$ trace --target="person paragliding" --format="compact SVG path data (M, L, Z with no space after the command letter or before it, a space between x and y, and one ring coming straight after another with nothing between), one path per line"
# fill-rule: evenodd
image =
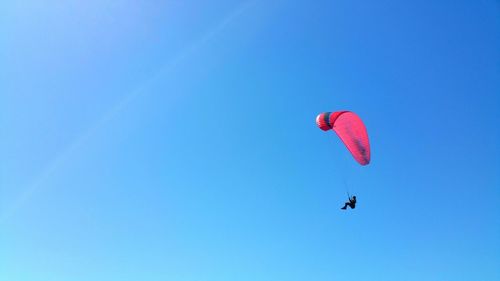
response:
M345 205L340 209L345 210L346 210L348 206L352 209L355 209L356 204L357 200L356 202L356 196L352 196L351 198L349 195L348 199L349 201L345 203Z
M370 163L371 157L370 144L366 128L360 117L353 112L349 111L339 111L335 112L323 112L316 116L316 123L319 128L324 131L334 131L344 144L355 160L357 162L362 166L366 166ZM340 209L346 210L348 206L352 209L354 209L356 205L356 196L348 196L349 201Z

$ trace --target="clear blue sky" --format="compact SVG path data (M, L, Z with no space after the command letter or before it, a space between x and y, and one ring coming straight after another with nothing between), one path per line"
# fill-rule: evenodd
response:
M94 1L1 1L0 9L0 281L134 281L139 280L206 281L401 280L500 280L500 51L500 20L497 0L392 1ZM332 133L321 132L315 124L316 113L345 109L356 111L365 121L372 143L372 164L360 168ZM346 198L344 180L360 202L354 212L338 210Z

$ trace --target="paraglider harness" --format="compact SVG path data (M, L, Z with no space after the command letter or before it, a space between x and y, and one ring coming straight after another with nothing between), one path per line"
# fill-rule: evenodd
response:
M344 210L348 208L347 207L348 205L351 209L355 209L356 201L357 203L356 198L356 196L352 196L352 198L348 192L348 199L349 201L345 203L344 207L340 208Z

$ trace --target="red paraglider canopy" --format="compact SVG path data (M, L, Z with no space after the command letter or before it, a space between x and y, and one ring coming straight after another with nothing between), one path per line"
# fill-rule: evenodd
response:
M316 121L319 128L325 131L334 130L358 163L362 165L367 165L370 161L370 146L367 131L365 126L361 119L355 113L348 111L340 111L332 113L328 112L322 113L317 116Z

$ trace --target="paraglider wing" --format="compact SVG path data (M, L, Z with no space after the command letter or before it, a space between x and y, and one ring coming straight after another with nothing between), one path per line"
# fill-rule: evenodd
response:
M316 119L316 122L319 128L325 131L330 130L334 130L357 162L362 165L367 165L370 161L370 146L367 131L365 126L361 119L355 113L348 111L339 111L334 113L328 112L319 114Z

